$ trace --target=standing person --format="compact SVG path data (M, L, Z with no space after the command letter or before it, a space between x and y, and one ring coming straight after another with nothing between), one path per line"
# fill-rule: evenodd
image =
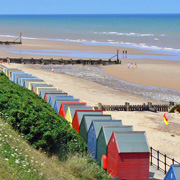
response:
M128 61L128 70L130 66L130 65Z
M54 72L54 66L52 64L52 72Z

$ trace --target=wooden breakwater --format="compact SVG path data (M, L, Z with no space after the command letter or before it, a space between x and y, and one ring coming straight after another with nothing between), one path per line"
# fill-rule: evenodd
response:
M21 40L20 42L10 41L0 41L0 44L3 45L9 45L22 44Z
M119 60L114 60L108 59L110 60L104 60L100 59L96 60L88 59L89 60L77 59L78 60L69 59L69 60L61 58L62 59L56 59L50 58L52 59L47 59L39 58L41 59L29 58L30 59L26 58L27 59L22 58L0 58L0 60L3 60L3 62L7 62L8 60L9 59L10 61L10 63L14 63L27 64L40 64L45 65L52 64L56 65L55 64L59 65L62 64L80 64L87 65L85 64L94 65L98 65L103 64L101 65L117 64L121 64L121 61Z
M156 111L163 112L168 112L169 108L173 106L174 104L174 102L170 102L169 104L158 105L154 105L150 102L146 103L148 104L143 103L142 105L130 105L130 103L126 102L125 101L125 105L103 105L100 103L98 103L98 107L94 107L97 109L105 111L147 111L158 112Z
M9 45L22 44L22 32L21 32L19 37L17 38L13 41L0 41L0 45ZM19 40L19 41L16 40L20 39Z

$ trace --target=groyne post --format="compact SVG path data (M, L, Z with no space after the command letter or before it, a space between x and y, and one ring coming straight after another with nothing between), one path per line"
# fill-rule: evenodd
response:
M130 111L130 103L126 102L125 101L126 111Z
M102 103L98 103L98 110L102 110L103 108L102 107Z

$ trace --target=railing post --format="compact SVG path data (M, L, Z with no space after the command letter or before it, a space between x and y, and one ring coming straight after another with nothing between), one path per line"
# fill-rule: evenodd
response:
M151 167L153 163L152 162L152 147L150 147L150 155Z
M175 161L173 157L172 162L173 166L174 165L174 161Z
M130 106L129 108L130 104L131 103L125 102L126 110L127 111L131 110L130 109Z
M159 151L157 151L157 168L159 171Z
M164 173L166 174L166 153L164 156L164 161L165 169Z

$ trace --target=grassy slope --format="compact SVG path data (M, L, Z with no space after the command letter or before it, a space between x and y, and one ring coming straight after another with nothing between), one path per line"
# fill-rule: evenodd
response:
M6 123L1 119L0 120L0 179L16 179L20 180L20 179L24 180L47 179L66 179L70 180L69 179L73 180L80 179L73 176L67 167L64 167L63 163L59 161L57 157L48 158L45 154L38 151L32 148L23 138L24 137L20 135L11 128L11 126Z

